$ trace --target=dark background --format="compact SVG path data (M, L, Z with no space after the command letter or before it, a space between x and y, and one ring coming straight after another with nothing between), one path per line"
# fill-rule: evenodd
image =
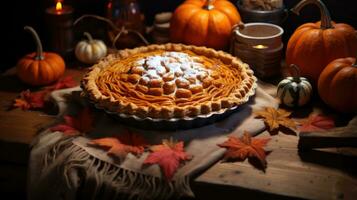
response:
M25 25L29 25L35 28L38 32L42 40L45 51L48 38L47 40L46 35L46 27L44 13L46 8L54 5L55 0L38 0L16 1L12 0L2 5L1 20L1 32L2 38L1 42L2 46L0 70L1 72L16 65L17 60L26 54L35 50L35 46L30 35L22 30ZM355 0L323 0L329 10L334 21L347 23L357 28L357 4ZM146 18L146 22L148 25L152 23L154 14L165 11L173 11L184 0L139 0L141 8ZM84 14L95 14L105 16L106 6L108 0L64 0L64 4L72 5L75 8L74 19ZM286 41L298 25L310 21L316 21L320 19L320 15L317 7L311 5L302 10L300 18L291 13L284 26L285 34ZM300 0L284 0L284 3L287 8L293 7ZM234 3L237 1L230 0Z

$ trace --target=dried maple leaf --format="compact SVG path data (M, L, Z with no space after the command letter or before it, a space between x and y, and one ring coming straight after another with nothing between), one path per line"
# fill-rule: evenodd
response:
M335 127L335 123L333 118L328 116L325 116L321 114L311 114L308 118L307 120L302 121L302 123L298 130L301 132L312 132L316 131L316 132L320 131L324 131Z
M255 112L255 114L257 118L261 118L264 120L265 124L268 129L269 133L274 134L278 134L279 130L287 134L292 134L296 135L295 131L291 129L296 129L296 122L289 118L290 114L292 113L282 109L277 109L270 107L266 107L263 111L259 111Z
M228 150L225 152L223 160L226 161L243 161L247 158L250 163L254 166L265 171L266 167L267 167L266 156L268 152L265 151L263 147L269 142L270 138L252 138L248 132L244 132L243 136L240 138L233 136L228 136L228 140L223 143L217 145Z
M76 116L65 115L63 118L65 123L56 125L56 126L50 128L51 131L58 131L62 132L66 135L76 135L82 133L86 133L92 130L93 126L94 118L89 108L85 108L79 112Z
M23 91L20 93L20 97L15 99L13 105L14 108L20 108L23 110L27 110L33 108L43 108L45 105L45 98L46 92L43 91L31 93L30 90L25 90L27 91Z
M74 87L78 85L78 83L74 80L72 76L67 76L65 77L64 77L60 79L54 84L45 88L46 89L52 91L52 90L56 90L61 89Z
M184 150L184 144L182 141L178 142L174 142L171 137L171 139L169 140L163 140L162 144L153 146L149 149L152 151L145 160L143 164L158 164L163 172L166 178L166 179L170 181L177 170L181 162L192 159L191 158L191 156L187 154Z
M113 137L101 138L92 140L89 144L103 148L107 150L109 155L112 155L117 157L122 160L126 157L128 153L131 153L137 156L141 155L144 151L145 147L147 144L142 136L139 135L134 133L129 132L125 132L125 133L118 136Z

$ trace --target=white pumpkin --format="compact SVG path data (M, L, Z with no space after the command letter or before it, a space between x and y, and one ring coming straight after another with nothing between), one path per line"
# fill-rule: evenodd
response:
M295 70L295 75L292 77L287 77L281 81L279 82L277 90L277 95L280 99L282 104L283 104L290 107L302 106L309 102L310 99L312 94L312 87L311 85L306 78L302 77L300 77L300 71L298 67L293 64L289 66Z
M84 63L91 64L93 64L99 61L99 60L107 55L107 48L103 41L94 39L92 37L88 32L84 32L84 35L89 39L78 42L75 49L75 54L78 60Z

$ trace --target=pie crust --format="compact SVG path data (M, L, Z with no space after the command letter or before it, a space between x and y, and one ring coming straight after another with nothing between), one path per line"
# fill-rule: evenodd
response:
M81 85L84 94L92 102L98 106L112 113L131 115L141 118L163 119L184 118L192 118L202 115L206 115L235 107L246 102L255 91L256 79L248 65L227 53L204 47L198 47L190 45L174 44L169 43L164 45L154 45L122 50L114 54L109 55L91 68L82 80Z

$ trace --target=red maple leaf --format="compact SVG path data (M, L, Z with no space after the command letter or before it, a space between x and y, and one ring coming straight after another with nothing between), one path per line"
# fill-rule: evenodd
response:
M308 119L302 122L300 127L299 128L300 132L312 132L317 131L315 132L324 131L335 127L335 123L333 118L328 116L325 116L321 114L311 114Z
M177 170L179 166L179 164L183 161L190 160L191 156L187 154L184 150L184 144L182 141L178 142L174 142L171 137L171 139L169 140L163 140L162 144L153 146L149 149L152 151L145 160L143 164L158 164L163 172L166 178L170 181Z
M74 87L78 85L78 83L74 80L72 76L67 76L65 77L64 77L60 79L54 84L45 88L46 89L50 91L54 90L58 90L61 89Z
M23 91L20 93L20 97L15 99L13 105L14 108L20 108L23 110L27 110L33 108L42 108L45 106L45 102L44 97L45 99L46 92L42 91L31 93L30 90L25 90L27 91Z
M92 140L89 144L103 148L108 151L108 154L111 155L118 157L119 159L123 159L128 155L126 154L131 153L137 156L141 155L144 151L147 144L143 137L137 134L128 131L118 136L103 138L96 139Z
M65 123L56 125L56 126L50 128L51 131L58 131L62 132L66 135L76 135L82 133L87 133L93 129L93 126L94 118L89 108L88 109L87 107L82 110L75 116L66 115L63 117Z
M225 152L223 160L226 161L243 161L247 158L250 163L254 166L265 171L267 165L266 156L268 152L265 151L263 147L269 142L270 138L251 138L250 134L245 131L242 137L238 138L234 136L228 136L228 140L223 143L217 145L228 150Z

